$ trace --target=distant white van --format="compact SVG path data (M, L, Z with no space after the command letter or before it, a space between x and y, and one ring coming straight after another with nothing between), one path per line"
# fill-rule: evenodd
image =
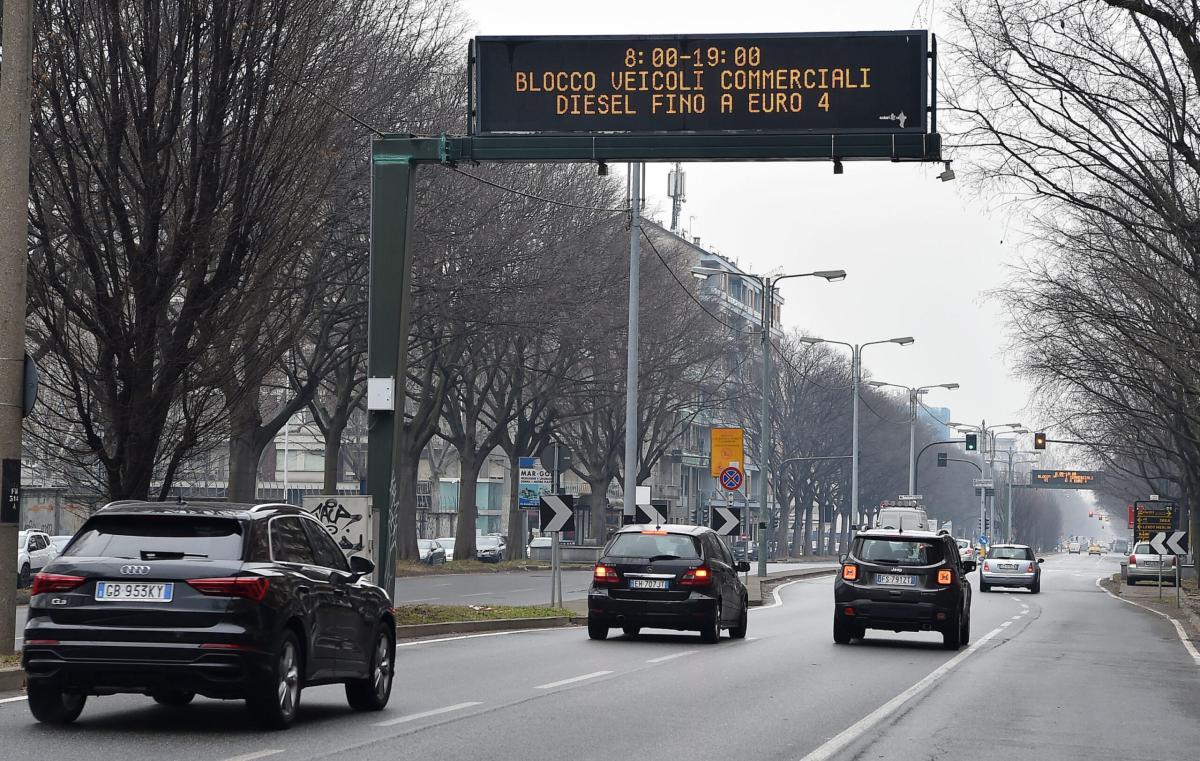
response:
M924 508L907 506L903 507L882 507L878 512L873 527L878 528L904 531L909 530L929 530L929 521Z

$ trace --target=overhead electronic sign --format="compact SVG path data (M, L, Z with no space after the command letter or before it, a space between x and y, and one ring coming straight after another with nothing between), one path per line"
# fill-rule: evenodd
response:
M733 35L478 37L472 43L474 94L473 131L478 134L582 133L706 133L771 132L810 133L922 133L927 132L929 67L927 31L902 31Z
M1098 487L1102 473L1095 471L1067 470L1032 470L1031 486L1043 488L1076 489L1093 489Z

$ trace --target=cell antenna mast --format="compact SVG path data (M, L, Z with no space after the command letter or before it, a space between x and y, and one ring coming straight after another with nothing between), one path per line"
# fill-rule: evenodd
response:
M674 233L678 233L678 226L682 205L686 201L685 192L685 176L680 162L676 162L673 169L668 173L668 194L672 201L672 213L670 230Z

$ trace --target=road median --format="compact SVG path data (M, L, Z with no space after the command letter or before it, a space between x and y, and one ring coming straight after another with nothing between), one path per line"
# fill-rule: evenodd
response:
M501 631L534 628L548 628L571 625L573 614L571 610L539 606L433 605L396 605L397 639L409 639L450 634Z

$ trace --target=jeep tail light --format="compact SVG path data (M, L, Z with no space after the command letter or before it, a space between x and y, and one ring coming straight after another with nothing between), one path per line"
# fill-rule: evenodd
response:
M597 564L594 569L593 579L596 584L616 584L620 582L620 576L615 568L602 564Z
M265 597L269 587L269 580L264 577L243 576L245 577L225 577L192 579L185 581L188 585L205 595L243 598L256 602L261 602Z
M39 572L34 577L30 594L34 595L51 592L64 592L72 590L84 584L85 578L77 576Z
M953 573L948 569L938 570L937 579L938 584L943 585L950 585L953 581Z
M712 582L712 576L710 571L706 566L702 566L692 569L690 569L684 573L679 582L681 586L691 586L700 587L709 586Z
M842 566L842 579L849 581L855 581L858 577L858 569L856 565L850 564Z

